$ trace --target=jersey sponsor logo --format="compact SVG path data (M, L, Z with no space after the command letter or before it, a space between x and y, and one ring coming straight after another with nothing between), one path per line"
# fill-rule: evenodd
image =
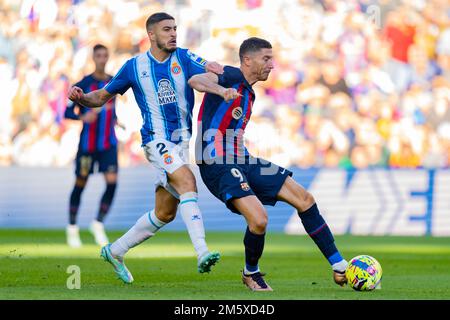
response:
M164 154L163 159L164 157L164 163L167 165L169 165L173 163L173 158L172 156L168 154Z
M203 66L206 65L206 60L193 53L189 50L187 52L188 57L193 61Z
M243 115L243 111L241 107L238 107L234 108L232 112L232 116L235 120L239 120L242 116Z
M160 105L163 105L177 102L175 91L172 87L171 82L167 79L161 79L158 83L158 101Z
M181 67L176 63L178 62L174 62L171 67L171 70L173 74L177 75L181 73Z
M144 69L141 73L140 78L146 78L150 77L149 72L145 70Z
M241 189L244 191L249 191L250 189L250 187L247 182L243 182L242 184L241 182Z

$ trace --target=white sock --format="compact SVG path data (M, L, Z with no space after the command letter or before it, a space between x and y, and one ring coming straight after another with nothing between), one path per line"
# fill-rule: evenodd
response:
M199 258L209 251L205 239L205 234L203 222L202 215L197 203L198 197L197 192L188 192L180 195L180 202L179 206L181 215L185 223L192 242Z
M127 231L123 236L118 239L111 245L110 249L112 254L117 257L122 257L132 248L136 246L154 235L159 229L163 227L166 223L159 220L156 216L154 210L146 213L138 219L134 226Z
M345 272L346 269L348 265L348 262L344 259L332 265L332 269L335 271L341 272Z
M248 271L245 265L244 267L244 274L246 275L250 275L255 273L260 272L259 267L258 268L256 271Z

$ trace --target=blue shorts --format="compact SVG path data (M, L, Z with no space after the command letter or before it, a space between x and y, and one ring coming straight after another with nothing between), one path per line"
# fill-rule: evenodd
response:
M277 196L287 177L292 176L292 172L265 160L254 158L258 162L254 164L199 164L200 173L203 181L211 193L220 200L233 212L240 214L231 202L231 200L251 195L255 195L264 205L269 205L274 206L277 201Z
M98 163L98 172L107 172L118 173L118 160L117 147L115 146L103 151L87 152L78 151L75 161L75 167L76 165L75 173L77 176L86 177L90 174L94 173L95 164Z

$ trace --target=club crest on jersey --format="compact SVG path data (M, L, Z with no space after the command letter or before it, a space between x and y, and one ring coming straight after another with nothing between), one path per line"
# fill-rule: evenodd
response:
M234 108L232 112L232 116L235 120L239 120L242 116L243 115L243 111L241 107L238 107Z
M172 156L168 154L164 154L163 159L164 157L164 163L167 165L169 165L173 163L173 158Z
M247 182L243 182L242 184L241 182L241 189L244 191L249 191L250 189L250 187Z
M181 73L181 67L176 63L178 62L174 62L171 67L171 70L173 74L177 75Z
M157 93L158 97L158 101L160 105L163 105L177 102L175 91L172 86L170 81L167 79L161 79L158 83L158 91Z

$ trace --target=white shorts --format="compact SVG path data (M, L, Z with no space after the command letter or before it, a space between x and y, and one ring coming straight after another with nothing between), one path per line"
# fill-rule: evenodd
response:
M157 170L157 177L155 183L156 188L159 186L163 187L175 197L179 200L179 195L173 187L168 182L167 173L171 174L184 165L189 165L189 143L188 141L177 144L171 142L164 139L157 139L146 144L144 148L145 155L147 159Z

